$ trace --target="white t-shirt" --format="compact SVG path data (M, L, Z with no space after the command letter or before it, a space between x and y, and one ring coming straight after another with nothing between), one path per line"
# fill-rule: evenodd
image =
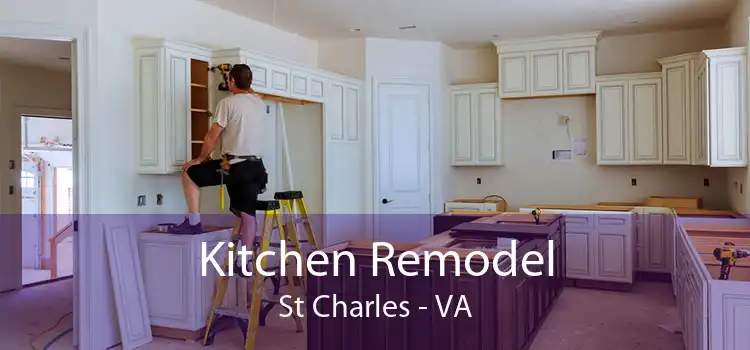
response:
M262 157L263 118L266 116L266 105L258 95L254 94L237 94L223 99L218 103L216 111L216 121L220 126L224 128L221 138L221 154L229 154L237 156L248 156L252 155Z

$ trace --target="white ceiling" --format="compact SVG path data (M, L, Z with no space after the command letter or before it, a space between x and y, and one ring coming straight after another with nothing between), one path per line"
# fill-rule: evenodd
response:
M60 57L71 58L71 42L28 39L24 39L5 37L0 37L0 60L9 61L21 65L33 67L41 67L54 70L65 71L70 71L70 61L60 59Z
M605 31L605 35L639 33L723 25L737 0L368 0L200 0L225 9L306 37L316 39L355 37L377 37L439 41L454 47L468 47L486 45L492 40L600 30ZM401 30L397 27L417 25L417 29ZM354 27L362 30L358 32L351 32Z

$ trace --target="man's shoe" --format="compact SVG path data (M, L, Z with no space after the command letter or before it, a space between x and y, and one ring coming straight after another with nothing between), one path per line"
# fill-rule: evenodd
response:
M172 227L167 231L173 234L192 235L199 234L203 233L202 223L200 222L195 225L191 225L188 218L184 218L186 219L180 224Z

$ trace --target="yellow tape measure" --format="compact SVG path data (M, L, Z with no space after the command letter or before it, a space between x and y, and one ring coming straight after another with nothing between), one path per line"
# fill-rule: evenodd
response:
M225 187L223 184L220 188L220 209L223 210L225 209Z

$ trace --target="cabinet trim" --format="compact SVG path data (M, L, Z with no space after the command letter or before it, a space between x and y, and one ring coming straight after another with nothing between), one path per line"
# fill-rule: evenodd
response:
M506 40L492 41L497 48L497 53L508 53L530 51L552 49L561 49L578 47L593 46L597 45L601 35L601 31L586 32L546 36Z

